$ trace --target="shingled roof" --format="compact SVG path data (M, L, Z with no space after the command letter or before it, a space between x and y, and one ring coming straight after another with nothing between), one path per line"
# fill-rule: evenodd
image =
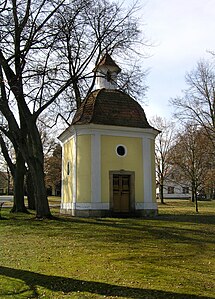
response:
M76 124L79 125L92 123L93 124L109 125L118 126L134 127L141 128L152 128L147 121L145 113L143 109L138 102L137 102L127 94L123 92L118 90L105 89L101 89L92 92L84 101L74 116L72 124Z

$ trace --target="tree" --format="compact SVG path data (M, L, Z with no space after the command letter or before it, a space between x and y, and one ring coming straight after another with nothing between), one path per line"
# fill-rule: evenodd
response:
M152 120L152 122L153 126L157 128L160 132L156 138L155 143L155 157L156 167L157 183L159 187L159 197L161 201L162 204L164 204L164 196L163 192L164 186L164 181L168 178L170 165L168 159L168 157L169 151L173 143L174 137L174 123L166 120L165 118L160 118L162 117L155 116Z
M13 179L13 188L14 198L12 212L22 212L27 213L27 210L25 206L24 199L24 177L26 172L25 161L17 143L14 137L14 133L9 132L7 123L1 114L0 132L1 130L0 139L0 144L4 158L7 164ZM3 102L8 103L9 101L9 93L7 93L6 86L3 79L4 77L1 65L0 66L0 110ZM9 153L8 147L5 141L6 137L10 142L13 146L13 150L15 154L15 163Z
M0 144L3 156L4 156L5 161L6 161L13 179L13 190L14 198L12 212L20 212L27 213L27 210L25 206L24 199L24 177L26 172L25 163L25 162L21 153L15 145L15 152L16 160L15 158L16 163L14 163L12 158L9 153L11 151L9 151L4 139L3 138L1 134L0 137Z
M204 128L204 131L211 140L215 148L215 71L214 64L208 61L202 61L204 60L198 62L196 68L186 75L186 82L188 86L187 90L184 91L184 97L172 99L171 102L177 109L175 115L175 116L179 118L184 122L192 123Z
M10 194L11 186L11 174L7 164L1 150L0 155L0 179L1 185L3 190L2 191L3 194Z
M88 74L93 62L97 62L105 51L121 49L131 49L131 45L137 42L139 33L136 20L132 19L134 10L130 10L127 14L122 14L120 7L116 4L103 0L99 1L93 0L76 0L69 2L62 0L45 0L41 1L33 0L12 0L0 3L0 79L1 89L0 110L7 122L10 135L28 166L34 186L34 193L37 217L51 217L46 192L44 176L44 159L43 148L40 133L37 126L38 117L48 108L54 109L56 114L56 107L66 107L70 113L79 106L84 95L93 88L95 77Z
M46 173L45 179L47 188L56 189L56 187L60 188L61 182L61 176L62 156L62 150L60 145L59 144L55 144L55 147L52 154L50 155L46 155L45 158L45 175ZM56 190L52 190L52 196L54 191Z
M74 111L80 107L82 100L93 90L95 83L95 75L92 71L102 57L106 52L120 56L124 66L125 71L120 74L121 76L118 81L120 88L138 96L144 93L146 89L144 80L146 73L141 67L136 65L136 60L140 59L140 55L135 55L141 45L141 51L145 45L142 39L137 20L134 13L137 9L136 5L127 10L123 9L122 5L104 0L92 0L88 1L80 1L78 11L73 6L67 7L58 13L57 23L54 19L52 26L60 33L56 38L56 42L54 50L55 59L58 61L57 72L54 83L58 86L63 77L71 80L67 90L63 93L64 101L64 105L60 105L60 96L52 105L52 112L54 109L54 117L56 117L56 109L63 118L70 122Z
M215 179L214 181L215 175L215 164L213 163L214 164L209 166L204 178L204 192L206 195L208 199L215 199Z
M170 160L173 168L177 169L177 177L174 179L178 179L178 181L184 180L185 182L189 182L192 190L192 200L196 205L196 212L198 212L198 191L202 190L205 174L207 171L208 161L210 161L210 151L208 151L208 139L203 130L200 130L197 126L193 125L187 125L183 132L178 134L177 138L176 143L171 149L169 155Z
M215 150L214 145L211 140L212 139L207 138L207 134L205 137L206 146L205 144L202 144L202 148L203 146L207 152L206 157L208 158L206 164L206 170L203 179L203 186L202 190L207 198L208 199L215 199L215 157Z

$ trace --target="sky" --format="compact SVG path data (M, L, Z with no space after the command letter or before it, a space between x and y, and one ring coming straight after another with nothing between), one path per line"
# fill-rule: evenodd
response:
M169 99L182 95L182 90L186 88L185 77L186 73L192 71L196 66L197 62L201 59L212 59L212 55L208 51L215 51L215 0L139 0L142 6L141 11L141 17L144 24L143 29L146 39L150 41L153 45L148 51L150 57L144 60L145 67L150 69L146 81L149 88L146 97L146 105L142 105L149 119L156 115L169 119L173 116L174 108L169 105Z

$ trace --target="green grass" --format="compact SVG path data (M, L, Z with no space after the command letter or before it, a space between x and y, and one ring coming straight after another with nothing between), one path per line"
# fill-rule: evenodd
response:
M18 215L10 214L7 207L2 209L3 218L0 223L0 298L62 298L82 299L93 298L110 298L152 299L156 298L171 299L198 299L215 298L215 201L207 202L200 202L199 209L200 213L196 215L192 203L185 200L179 201L173 200L164 205L159 205L159 216L154 219L150 218L140 219L115 219L111 218L95 219L71 218L59 215L55 207L53 211L56 216L56 220L35 220L33 215Z

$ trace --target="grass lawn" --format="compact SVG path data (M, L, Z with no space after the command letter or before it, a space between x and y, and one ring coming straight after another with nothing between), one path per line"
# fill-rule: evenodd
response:
M59 215L56 207L52 209L57 220L35 220L33 215L18 215L10 214L7 207L2 209L2 219L0 225L0 298L69 298L76 299L99 298L110 298L152 299L156 298L171 299L198 299L215 298L215 201L199 203L199 214L195 214L193 204L186 200L168 200L165 205L159 205L159 216L153 219L149 218L141 219L115 219L111 218L95 219L71 218Z

